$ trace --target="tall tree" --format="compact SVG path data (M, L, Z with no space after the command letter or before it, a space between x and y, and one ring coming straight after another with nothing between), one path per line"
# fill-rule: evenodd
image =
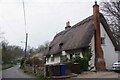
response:
M104 15L107 20L108 23L112 32L113 32L113 36L115 37L116 41L117 44L120 45L120 1L118 0L119 1L114 0L117 2L108 1L110 2L101 2L100 5L100 9L101 11Z
M8 42L2 41L2 58L3 64L5 64L9 63L13 61L16 61L17 59L22 57L24 52L23 53L23 49L21 49L21 47L13 45L8 45Z

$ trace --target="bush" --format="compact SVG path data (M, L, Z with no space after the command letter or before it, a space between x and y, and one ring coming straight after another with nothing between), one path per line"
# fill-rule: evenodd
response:
M76 57L72 60L68 62L63 63L67 65L67 69L71 69L71 66L75 63L79 63L80 65L80 70L83 71L87 71L89 67L89 63L87 62L89 62L87 58L82 58L78 56Z
M89 65L88 61L89 63L88 59L79 57L78 55L75 59L74 57L74 61L73 59L74 63L79 63L80 65L81 72L82 71L87 71L89 66Z
M71 65L72 66L74 62L72 61L67 62L63 63L67 66L67 69L71 69Z
M23 59L20 61L20 68L23 69L24 69L25 65L25 58L21 58Z
M89 70L89 66L91 71L92 68L94 68L90 66L92 65L89 65L89 61L90 61L92 56L91 49L90 47L86 48L83 48L82 51L83 58L79 57L81 56L76 56L76 57L65 62L64 62L67 66L68 69L71 69L71 66L75 63L81 64L80 65L80 67L81 71L85 71Z

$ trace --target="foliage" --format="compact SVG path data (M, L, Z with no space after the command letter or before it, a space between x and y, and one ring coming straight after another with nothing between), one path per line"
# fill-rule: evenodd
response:
M13 45L8 45L8 42L4 42L3 40L2 45L2 58L3 64L5 64L9 63L14 62L19 58L23 56L23 49L21 49L21 47Z
M2 69L2 65L0 65L0 72Z
M2 49L0 47L0 66L2 63Z
M20 68L23 69L25 68L25 60L27 59L23 58L22 58L20 62Z
M44 44L40 45L34 50L32 48L33 53L41 53L39 52L44 53L48 47L50 42L46 41Z
M71 60L70 60L64 63L67 65L68 69L72 68L70 67L75 63L79 63L80 65L80 66L81 71L86 71L90 69L88 68L92 66L89 65L89 61L90 61L92 56L91 49L90 47L86 48L83 48L82 55L83 53L83 58L82 58L79 56L77 56Z
M105 2L101 2L100 8L102 12L107 20L107 21L110 26L112 33L113 31L114 37L115 37L118 44L119 46L120 42L120 1L118 0L119 1L115 1L111 2L113 1Z
M33 75L36 76L36 77L41 79L45 79L47 77L42 73L37 73Z
M64 62L65 65L67 65L67 69L71 69L71 67L74 63L74 61L72 60L70 61Z
M17 64L11 63L10 64L6 64L2 65L2 70L10 68L16 65Z
M79 63L80 65L81 72L82 71L87 71L89 66L88 59L86 58L77 57L74 59L74 63Z

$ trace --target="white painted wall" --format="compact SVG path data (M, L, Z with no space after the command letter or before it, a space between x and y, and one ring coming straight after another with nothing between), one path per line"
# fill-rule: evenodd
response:
M92 65L89 67L94 67L92 70L92 71L97 69L95 69L95 45L94 35L93 37L90 44L91 44L90 47L91 45L92 56L90 62L89 60L89 65Z
M105 45L101 45L101 46L103 50L105 60L106 64L106 69L112 69L112 64L117 61L118 61L118 53L115 52L115 48L113 44L105 30L102 24L100 24L101 36L101 37L105 37Z
M48 65L57 64L61 62L60 59L60 57L61 53L60 55L56 55L58 56L54 55L54 61L51 61L51 57L47 58L46 61L46 65ZM63 55L67 55L67 58L70 59L70 53L68 53L64 51L62 51L62 56ZM75 57L75 54L72 56ZM83 56L81 55L80 55L81 58ZM81 53L82 54L82 52L78 52Z
M46 61L46 65L49 65L56 64L60 63L60 56L54 56L54 61L51 61L51 57L47 58ZM48 60L47 61L47 59L48 59Z
M103 27L102 23L101 25L100 23L101 37L105 37L105 45L101 45L102 49L103 49L104 57L106 64L106 69L111 70L112 68L112 64L117 61L118 61L118 52L115 51L115 48L113 44L108 35ZM91 50L93 55L90 62L89 63L90 65L91 63L93 67L94 65L94 69L91 70L95 70L95 59L94 61L95 57L95 48L94 43L95 45L94 37L94 35L91 41L91 46L92 50Z

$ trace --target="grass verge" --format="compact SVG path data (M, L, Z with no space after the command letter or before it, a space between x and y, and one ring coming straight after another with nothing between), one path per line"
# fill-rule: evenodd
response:
M36 78L42 79L46 79L47 77L43 74L45 73L33 73L29 71L27 71L24 69L23 68L24 73L28 74L35 77Z
M16 65L17 64L5 64L3 65L2 66L2 70L4 70L12 67Z
M0 72L2 69L2 65L0 65Z
M46 75L45 77L43 73L34 73L33 75L38 78L43 79L47 78Z

